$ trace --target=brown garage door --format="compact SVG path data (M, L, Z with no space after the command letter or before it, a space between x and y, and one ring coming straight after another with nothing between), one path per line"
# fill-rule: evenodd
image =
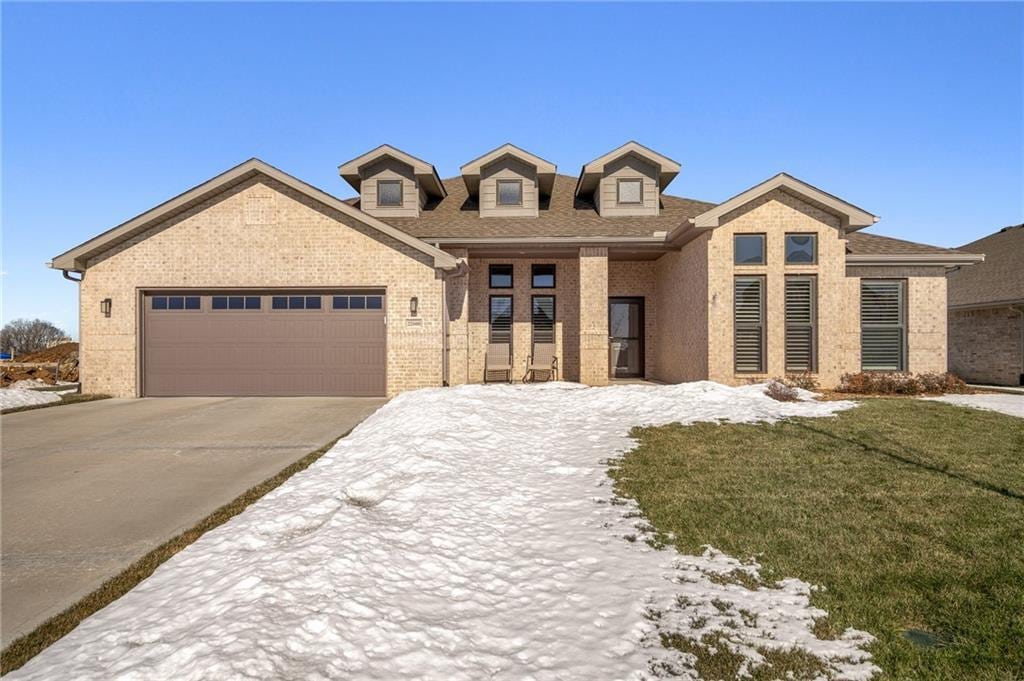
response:
M293 396L312 395L383 396L386 391L384 291L269 291L204 292L184 291L146 293L143 297L143 394L150 396Z

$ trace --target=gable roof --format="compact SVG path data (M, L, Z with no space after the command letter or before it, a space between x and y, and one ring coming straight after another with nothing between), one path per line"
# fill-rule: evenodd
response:
M257 175L262 175L277 181L306 196L359 221L376 230L433 258L435 267L447 270L457 268L457 261L453 256L353 207L349 204L256 158L252 158L181 194L53 258L49 266L56 269L83 271L87 260L183 211L187 210Z
M432 242L436 239L447 241L470 238L555 237L651 237L658 233L668 232L681 223L713 207L711 203L667 195L661 195L662 207L658 216L601 217L590 199L575 196L576 177L558 174L553 178L552 190L548 198L542 198L537 217L480 217L476 198L470 196L460 177L445 179L448 195L445 199L428 203L417 217L387 217L387 222L415 236ZM358 199L352 199L353 205L359 206Z
M693 220L694 226L699 229L707 229L719 226L721 217L776 189L786 191L839 216L842 220L842 228L848 232L872 225L878 221L877 217L858 207L798 179L783 172L727 200Z
M983 253L985 257L983 264L951 272L948 279L949 303L950 307L975 307L1011 304L1024 304L1024 224L1004 228L995 233L960 247L959 250L974 253Z
M339 175L349 183L356 191L360 191L361 185L361 170L365 167L382 159L389 157L411 167L421 186L429 195L441 197L445 197L445 189L434 166L414 156L387 144L382 144L374 149L344 163L338 167Z
M611 163L624 156L632 154L641 158L654 165L658 173L658 185L661 192L677 176L681 169L679 163L634 141L630 141L617 148L583 165L575 190L577 195L592 193L596 188L599 180L607 164Z
M536 168L540 192L548 195L551 191L553 182L557 169L556 165L542 158L524 150L510 143L506 143L465 164L459 169L469 193L474 195L478 192L481 171L485 167L506 156L512 156Z

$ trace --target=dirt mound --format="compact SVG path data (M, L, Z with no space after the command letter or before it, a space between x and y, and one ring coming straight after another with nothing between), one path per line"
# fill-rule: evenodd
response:
M73 359L77 360L79 347L78 343L74 342L65 342L57 345L30 353L18 356L14 360L18 362L35 363L65 361L69 359Z
M19 356L13 361L17 363L49 363L60 362L60 373L59 380L77 382L79 377L78 363L78 343L72 342L66 342L41 350ZM6 364L0 364L0 386L5 387L22 380L38 379L48 384L55 384L57 380L53 374L53 366L37 367L13 367Z

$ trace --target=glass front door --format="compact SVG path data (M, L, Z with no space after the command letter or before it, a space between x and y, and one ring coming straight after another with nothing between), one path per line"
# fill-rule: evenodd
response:
M619 378L630 377L642 377L644 373L644 298L609 298L609 372L611 377Z

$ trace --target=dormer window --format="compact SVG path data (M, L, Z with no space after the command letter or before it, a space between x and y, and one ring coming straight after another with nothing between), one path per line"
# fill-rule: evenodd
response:
M521 180L497 180L497 205L502 206L520 206L523 202L523 185Z
M401 180L378 180L377 185L377 205L383 207L401 207L403 204L403 189Z
M617 203L620 205L641 205L643 202L643 180L640 178L621 178L617 180Z

